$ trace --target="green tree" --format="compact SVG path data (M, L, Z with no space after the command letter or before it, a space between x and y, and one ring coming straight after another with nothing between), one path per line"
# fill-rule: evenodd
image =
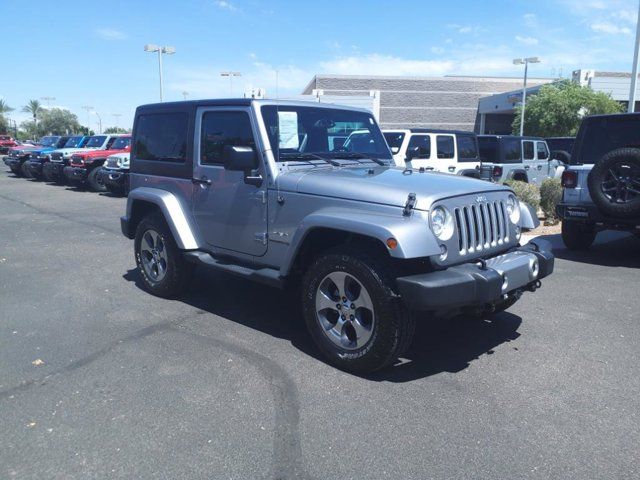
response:
M9 123L3 114L13 111L14 109L8 106L4 100L0 98L0 133L6 133L9 129Z
M40 114L40 120L39 131L45 134L60 135L71 134L79 132L82 130L82 126L79 124L77 116L68 110L56 108L52 108L50 109L43 109Z
M130 131L124 128L120 127L109 127L104 130L105 135L106 134L121 134L130 133Z
M26 113L31 113L33 120L33 125L31 125L32 131L33 136L36 137L38 132L38 117L42 111L42 107L40 102L35 99L30 99L27 105L23 106L22 111Z
M564 80L553 84L542 86L538 92L527 98L525 114L524 134L528 135L545 137L556 136L574 136L577 132L583 117L588 115L618 113L623 111L623 106L608 94L601 92L595 92L588 87L580 85L569 80ZM519 135L522 106L517 106L516 115L512 124L513 135Z

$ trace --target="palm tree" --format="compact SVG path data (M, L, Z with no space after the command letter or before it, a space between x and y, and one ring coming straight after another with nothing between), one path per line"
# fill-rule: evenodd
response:
M3 99L0 99L0 115L10 112L14 110L13 108L9 107Z
M38 115L42 110L42 106L39 101L35 99L31 99L26 106L23 107L22 111L26 113L31 113L33 117L34 125L34 132L37 136L37 121Z

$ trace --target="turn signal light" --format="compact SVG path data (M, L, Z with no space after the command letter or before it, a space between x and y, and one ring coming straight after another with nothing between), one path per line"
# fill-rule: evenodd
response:
M562 174L561 181L562 186L565 188L576 188L577 184L577 173L574 171L569 170L565 170Z
M386 242L388 248L392 250L396 249L398 245L398 243L396 239L394 238L388 238Z

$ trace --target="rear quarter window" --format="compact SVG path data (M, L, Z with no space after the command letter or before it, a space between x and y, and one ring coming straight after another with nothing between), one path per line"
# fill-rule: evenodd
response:
M462 135L458 134L457 137L458 157L458 161L463 162L472 162L478 160L478 149L477 144L476 137L472 135Z
M518 138L502 138L503 159L503 163L520 163L522 158L521 149L521 140Z
M183 112L170 112L166 113L140 114L136 121L136 134L134 142L134 155L136 159L167 162L185 163L187 154L188 120L188 114Z

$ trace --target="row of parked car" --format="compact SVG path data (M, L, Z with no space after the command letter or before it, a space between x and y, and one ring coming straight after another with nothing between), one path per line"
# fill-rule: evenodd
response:
M85 187L97 192L109 191L117 195L124 195L128 190L129 154L131 146L131 135L102 134L89 136L78 135L66 136L44 136L38 142L17 144L7 148L4 162L16 176L39 179L60 184L67 183ZM9 138L7 142L14 141Z

